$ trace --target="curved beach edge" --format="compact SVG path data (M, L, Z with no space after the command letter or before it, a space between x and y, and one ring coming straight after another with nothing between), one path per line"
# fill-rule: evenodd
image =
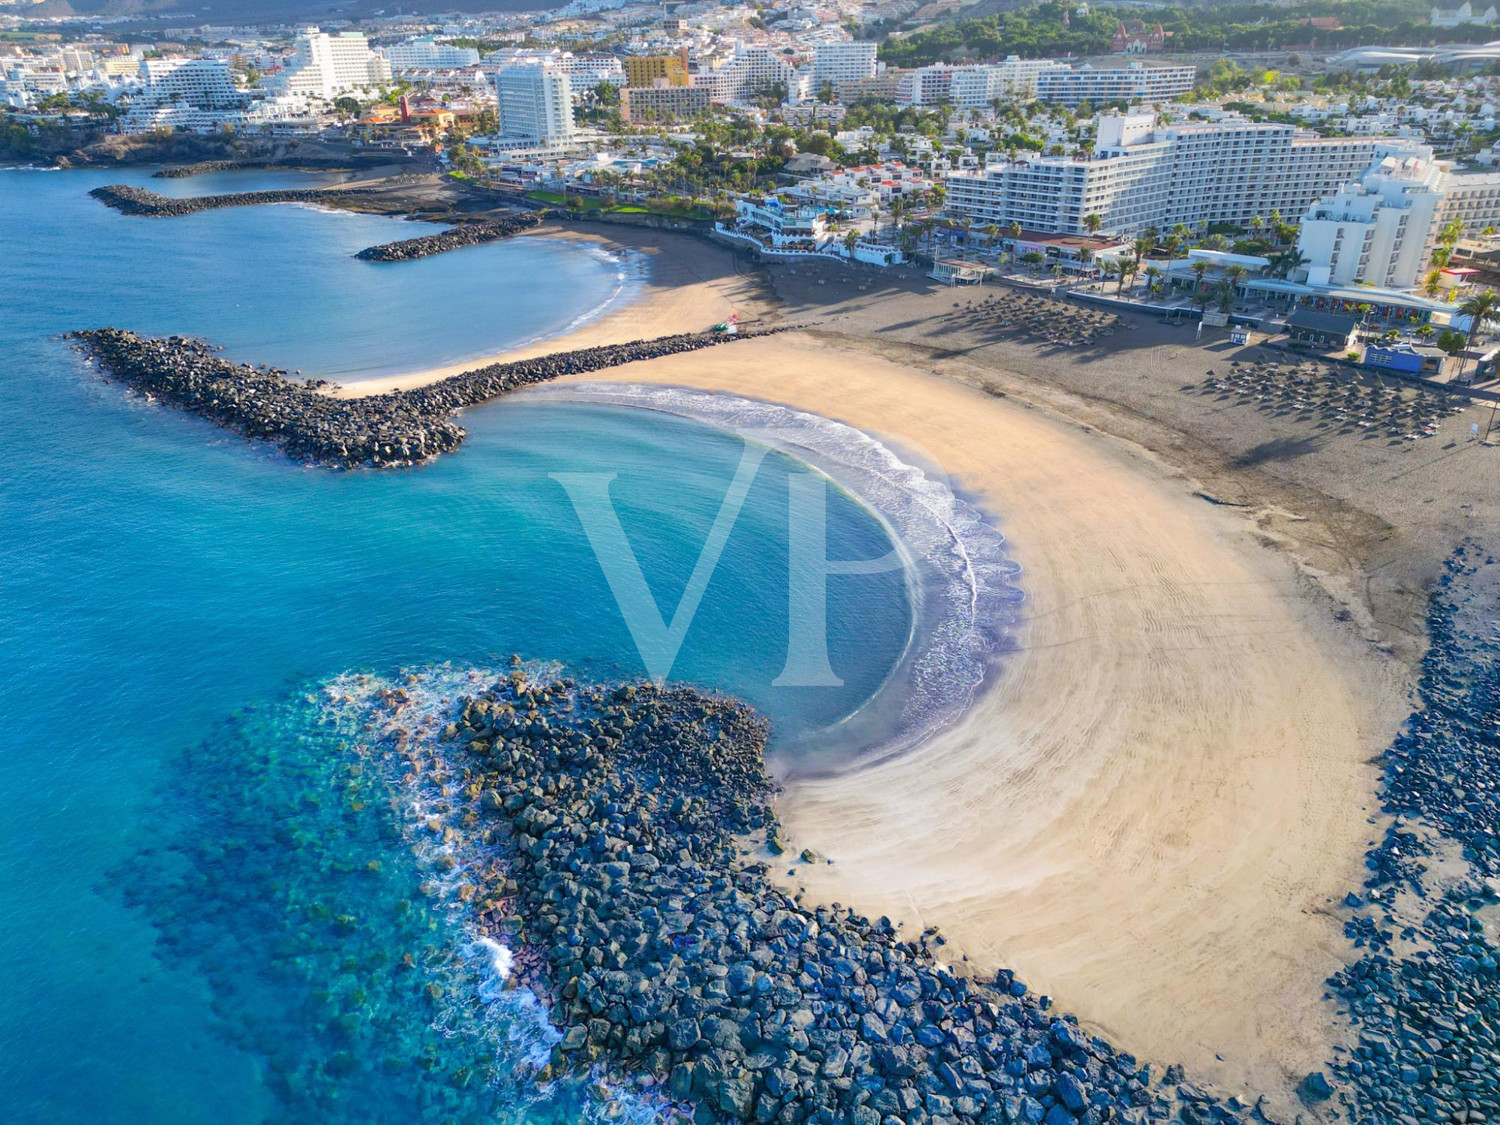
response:
M1027 581L1011 651L963 718L912 752L834 777L789 779L780 812L791 836L837 862L798 876L810 894L917 925L939 924L955 949L979 968L1009 966L1115 1042L1145 1057L1179 1061L1225 1088L1268 1093L1291 1109L1295 1081L1324 1065L1341 1034L1323 985L1348 957L1339 921L1325 908L1359 883L1377 777L1371 764L1408 712L1399 671L1367 645L1285 556L1263 549L1244 513L1203 503L1191 482L1137 450L1024 405L796 330L714 354L630 364L620 378L760 398L841 421L901 449L922 451L995 519Z

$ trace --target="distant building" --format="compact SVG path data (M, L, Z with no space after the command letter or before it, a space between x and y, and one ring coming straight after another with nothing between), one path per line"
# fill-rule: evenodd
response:
M480 53L474 48L460 47L438 42L430 36L412 39L386 48L385 54L392 68L398 70L423 69L462 69L479 65Z
M621 90L621 119L629 125L650 122L672 122L690 119L707 112L710 106L708 91L701 87L660 85L647 87L627 87Z
M950 96L954 105L965 108L984 108L998 99L1036 96L1040 78L1049 73L1069 70L1067 64L1049 59L1022 59L1016 56L1010 56L1002 61L984 65L954 67L950 83Z
M1159 21L1149 28L1142 20L1132 19L1119 22L1111 40L1111 52L1118 54L1159 53L1165 49L1167 34Z
M693 75L692 84L709 90L711 100L718 102L742 101L779 88L790 90L795 80L795 73L786 59L768 47L750 46L740 43L732 57L715 67L704 69Z
M1477 235L1491 229L1500 230L1500 172L1450 172L1443 180L1443 201L1437 224L1439 228L1456 219L1469 236Z
M670 87L687 87L689 83L689 63L687 49L683 48L675 55L627 57L623 60L626 86L642 88L655 86L660 82Z
M839 84L873 77L877 72L877 44L870 42L843 42L839 43L825 43L817 45L811 70L812 86L815 93L830 85L837 88Z
M284 93L331 99L352 89L389 84L391 78L390 65L386 58L372 51L364 35L357 32L341 32L331 35L314 26L301 30L295 41L295 56L283 73L275 79L274 85Z
M1430 20L1431 26L1444 27L1453 27L1470 24L1493 25L1500 21L1500 14L1493 5L1481 13L1475 12L1471 4L1467 1L1455 9L1443 9L1436 6L1431 8Z
M499 126L498 142L501 147L549 146L571 141L575 132L572 105L572 91L569 77L559 69L550 65L523 64L502 68L496 77Z
M1197 69L1191 65L1154 66L1133 62L1123 67L1095 68L1086 64L1078 69L1056 68L1040 73L1036 80L1036 97L1042 101L1071 107L1086 102L1097 105L1119 102L1133 103L1163 101L1190 92L1196 83Z

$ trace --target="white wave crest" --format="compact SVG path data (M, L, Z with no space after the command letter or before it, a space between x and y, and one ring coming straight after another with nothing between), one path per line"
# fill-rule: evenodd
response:
M1024 594L1015 583L1021 568L1009 557L1004 536L973 506L956 494L948 482L909 462L887 444L862 430L814 413L736 395L677 387L603 383L541 386L525 394L657 410L725 428L789 454L821 470L875 513L912 559L920 586L913 638L900 665L873 698L840 725L853 731L861 714L879 712L882 726L894 709L895 723L879 731L860 731L869 741L858 748L867 756L907 750L953 722L970 705L1006 638Z

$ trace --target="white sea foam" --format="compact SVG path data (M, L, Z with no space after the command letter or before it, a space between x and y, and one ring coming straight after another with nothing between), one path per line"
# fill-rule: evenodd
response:
M917 618L908 651L880 691L841 725L865 753L887 754L908 749L954 721L969 706L1005 641L1023 595L1015 582L1021 569L1008 555L1004 536L939 476L911 463L886 443L865 432L817 414L734 395L676 387L604 383L541 386L525 394L658 410L719 426L793 455L821 470L874 511L914 563Z

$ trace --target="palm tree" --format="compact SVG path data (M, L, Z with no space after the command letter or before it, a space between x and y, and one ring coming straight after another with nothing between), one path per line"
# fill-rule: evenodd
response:
M1212 267L1208 261L1199 259L1192 262L1190 269L1195 278L1195 282L1194 287L1195 291L1202 289L1205 275Z
M1226 268L1224 272L1224 281L1228 287L1232 299L1239 287L1249 275L1249 269L1236 263Z
M1083 224L1090 235L1096 234L1102 225L1102 218L1096 213L1091 212L1084 217Z
M1466 350L1472 350L1476 338L1486 320L1500 317L1500 298L1492 288L1466 298L1457 309L1459 313L1470 318L1466 342ZM1463 370L1460 364L1460 375Z
M1147 281L1148 294L1156 292L1158 280L1163 276L1162 270L1154 264L1148 264L1144 270Z

